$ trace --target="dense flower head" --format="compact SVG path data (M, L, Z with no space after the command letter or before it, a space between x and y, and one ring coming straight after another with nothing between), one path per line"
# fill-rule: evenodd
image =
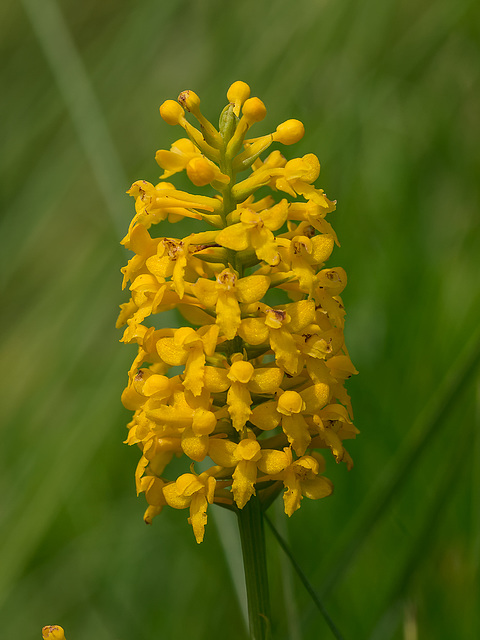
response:
M117 326L126 325L122 340L138 347L121 400L134 413L126 443L138 445L142 453L136 472L137 493L144 492L148 505L144 518L148 524L166 505L178 509L187 509L197 543L203 541L208 505L214 503L241 510L254 494L267 505L282 490L286 514L291 516L305 496L313 500L332 494L332 482L323 475L326 462L318 450L329 450L337 462L344 461L350 470L353 462L342 442L356 436L350 400L343 383L356 372L344 343L344 309L340 295L346 284L346 272L340 267L325 266L338 239L326 217L336 206L315 183L320 171L319 160L311 153L287 161L278 148L266 154L271 144L293 145L304 136L304 126L293 118L279 125L274 133L247 139L251 126L265 118L267 108L259 98L250 96L250 86L238 80L227 91L228 104L221 113L218 129L201 114L199 96L189 90L161 104L160 115L169 125L180 125L186 133L166 150L157 150L156 159L163 172L158 185L139 179L127 192L135 198L135 214L122 244L135 253L122 271L132 297L122 305ZM167 219L171 224L185 219L202 220L207 229L182 238L157 236L154 225ZM184 170L195 187L210 187L211 194L184 192L165 180ZM185 319L183 327L159 329L158 314L176 307ZM167 467L174 457L185 458L185 472L174 478ZM187 120L186 112L198 121L197 128Z

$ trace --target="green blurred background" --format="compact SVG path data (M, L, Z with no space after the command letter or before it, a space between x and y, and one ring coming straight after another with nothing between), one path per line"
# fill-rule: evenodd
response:
M114 325L121 294L119 269L126 259L118 243L132 215L133 203L124 193L135 179L156 180L155 150L168 147L182 133L160 121L158 104L189 87L200 95L207 116L214 117L224 105L229 83L242 78L267 105L268 113L256 136L271 130L291 116L303 120L308 134L289 154L317 153L323 166L319 184L339 205L331 219L342 244L329 263L348 269L346 341L360 375L348 383L361 436L348 447L356 463L351 473L329 461L328 474L337 486L333 497L319 502L303 501L302 508L288 522L274 506L270 514L347 640L479 639L480 459L478 380L479 254L480 5L472 0L302 0L292 1L159 0L5 0L0 4L1 94L2 302L0 364L3 374L0 486L0 625L2 638L37 639L44 624L64 625L68 640L245 639L241 577L234 521L211 508L205 542L197 547L184 511L167 510L148 528L143 523L144 500L135 498L133 475L139 452L122 444L129 415L118 401L135 348L120 345ZM331 638L329 630L268 531L275 640Z

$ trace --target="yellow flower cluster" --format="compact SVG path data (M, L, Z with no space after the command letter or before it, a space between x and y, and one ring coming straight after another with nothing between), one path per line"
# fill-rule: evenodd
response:
M266 117L264 102L250 95L250 87L239 80L228 89L228 104L221 114L218 129L201 114L199 97L192 91L181 92L178 101L168 100L160 106L160 115L168 124L181 126L187 135L155 155L164 172L158 185L139 180L127 192L135 198L136 213L122 243L136 254L123 269L124 287L130 282L131 300L121 306L118 327L127 324L122 341L139 345L122 398L125 407L135 412L126 443L138 445L143 453L136 471L137 493L144 492L149 506L144 517L147 524L167 505L177 509L189 508L191 525L198 543L203 540L208 504L216 503L241 510L253 494L268 502L283 489L285 512L290 516L300 505L303 495L314 500L331 494L332 482L322 475L325 460L316 449L330 449L337 461L353 463L342 442L355 436L350 402L343 381L356 372L345 347L343 332L345 314L340 295L347 282L344 269L324 267L338 239L325 217L336 207L315 184L321 164L313 153L287 161L277 149L262 160L260 156L273 143L294 144L304 136L304 127L297 119L281 123L273 134L244 139L251 126ZM187 218L204 221L211 229L180 238L156 236L150 229L160 221L174 222ZM197 195L178 190L165 180L184 169L194 186L212 186L217 195ZM146 318L177 307L189 326L164 328L154 319L147 327ZM174 456L187 458L190 466L176 479L167 479L166 467ZM197 118L198 128L186 121L185 110ZM249 176L237 182L237 175L248 170Z

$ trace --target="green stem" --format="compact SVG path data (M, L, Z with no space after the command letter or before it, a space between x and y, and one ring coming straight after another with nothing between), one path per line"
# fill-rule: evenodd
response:
M264 517L260 501L257 496L252 496L245 506L238 513L238 519L242 549L246 584L250 634L251 640L267 640L270 636L270 608L265 544Z
M244 565L250 633L250 640L268 640L270 636L270 610L263 513L261 503L257 496L252 496L245 506L237 511ZM236 208L236 202L232 194L235 178L235 174L232 164L232 159L226 155L227 145L235 131L236 121L231 104L222 113L220 120L220 131L224 144L221 150L220 167L223 174L230 176L230 181L222 192L223 204L222 219L227 226L227 215ZM238 273L240 278L243 277L243 266L237 263L236 251L229 251L229 263ZM243 349L243 341L237 335L231 343L231 351L241 353ZM246 437L246 427L241 436Z

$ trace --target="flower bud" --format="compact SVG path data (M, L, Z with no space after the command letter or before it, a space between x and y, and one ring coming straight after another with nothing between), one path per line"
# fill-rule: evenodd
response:
M194 185L199 186L204 186L216 180L220 182L227 183L229 182L229 178L220 172L217 166L201 155L190 160L186 167L187 175Z
M42 636L44 640L65 640L65 637L63 628L57 625L49 625L42 628Z
M176 101L172 100L166 100L160 107L159 111L162 118L167 124L171 125L175 125L179 124L184 117L184 110Z
M290 145L295 143L302 139L305 132L304 125L299 120L291 119L280 124L273 135L273 140L281 143L285 145Z
M187 90L180 93L178 97L178 102L188 111L194 113L199 110L200 102L200 98L196 93L191 90Z
M203 136L206 143L216 149L222 148L222 139L215 127L203 116L200 110L200 99L198 95L191 90L185 90L178 97L178 102L188 111L192 113L199 122L202 128ZM201 150L205 146L192 130L186 121L183 124L188 134L193 134L197 145Z
M208 184L213 181L215 177L215 170L205 158L199 157L191 160L188 164L186 169L188 176L194 185L199 186L203 186Z
M229 102L234 104L234 112L237 117L239 116L240 109L244 102L249 98L250 94L250 89L249 85L241 81L237 81L232 84L227 92L227 98Z
M242 110L242 114L245 119L249 125L260 121L264 119L266 115L266 108L263 102L259 98L253 97L246 100L243 106Z

